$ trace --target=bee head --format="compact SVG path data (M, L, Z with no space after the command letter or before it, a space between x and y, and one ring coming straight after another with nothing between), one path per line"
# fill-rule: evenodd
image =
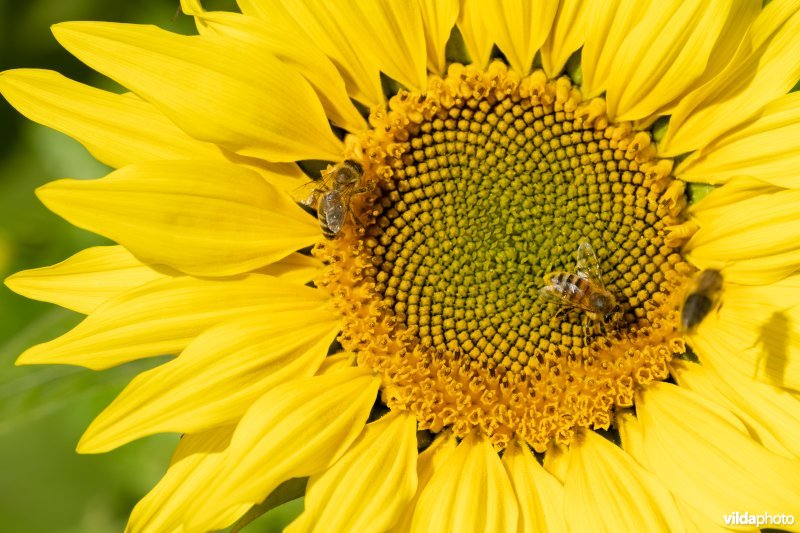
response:
M364 172L363 166L358 162L354 160L348 159L342 163L342 167L353 180L357 181L360 179Z
M364 173L363 167L360 163L352 159L347 159L343 161L343 166L347 167L355 173L360 175Z
M358 184L363 174L363 166L359 163L353 160L347 159L336 168L334 178L336 185L340 187L353 186Z

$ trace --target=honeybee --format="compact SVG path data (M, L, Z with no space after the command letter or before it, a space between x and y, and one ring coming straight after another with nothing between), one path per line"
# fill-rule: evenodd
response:
M355 160L347 159L335 166L330 170L322 173L320 180L314 180L301 187L292 194L298 202L313 208L317 210L317 216L323 235L329 239L335 238L341 230L345 221L345 216L347 212L357 221L356 217L350 204L351 196L368 191L371 187L358 187L364 174L363 166Z
M606 288L601 276L596 255L590 243L585 240L578 245L575 272L556 271L546 274L544 278L545 286L540 289L540 294L548 301L557 303L560 307L559 312L571 309L578 309L585 312L585 318L596 324L613 325L619 322L622 318L622 310L615 296Z
M702 321L719 302L723 281L720 271L713 269L706 269L696 274L687 289L681 312L681 330L685 333L693 333L697 327Z

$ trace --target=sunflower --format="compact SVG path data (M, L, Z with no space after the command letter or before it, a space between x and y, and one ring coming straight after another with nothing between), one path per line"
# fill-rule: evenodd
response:
M800 1L650 1L407 1L239 0L240 13L208 12L196 1L184 0L183 11L196 19L199 36L180 36L149 26L90 22L57 24L53 34L70 53L131 91L121 95L86 87L47 70L13 70L0 75L0 91L20 113L76 138L100 161L116 169L101 180L57 180L36 191L43 204L70 222L120 244L87 249L54 266L19 272L5 282L14 291L89 315L70 332L22 353L18 364L72 364L99 370L140 358L172 353L177 357L136 377L85 432L77 451L97 454L159 431L183 434L164 478L133 508L130 531L209 531L245 522L290 494L304 494L304 510L289 531L688 531L765 523L798 532L800 509L800 250L799 245L800 93L789 92L800 78ZM721 306L710 310L696 329L681 329L681 304L700 270L722 272ZM309 193L317 214L298 203L297 189ZM563 293L571 279L578 295Z

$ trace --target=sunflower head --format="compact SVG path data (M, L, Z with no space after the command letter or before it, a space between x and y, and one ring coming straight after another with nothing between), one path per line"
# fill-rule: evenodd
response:
M178 357L137 377L86 431L78 450L99 453L157 431L184 434L167 474L132 512L131 530L210 530L248 521L286 495L305 495L305 511L288 529L350 531L683 530L725 526L727 512L797 512L800 456L796 318L800 296L796 179L800 98L788 92L800 77L798 5L793 0L706 2L355 1L239 1L242 14L211 12L188 0L181 5L197 22L200 36L181 37L150 27L94 23L61 25L54 33L71 52L133 92L121 96L82 86L45 71L13 71L0 75L0 91L27 115L73 135L116 171L99 181L60 180L39 190L43 203L73 223L118 241L119 246L89 249L56 266L19 273L6 281L16 291L89 314L72 332L23 353L20 363L74 363L96 369L167 352ZM695 181L722 185L697 202Z
M432 76L426 93L402 91L389 100L389 111L377 110L368 118L373 129L348 138L349 157L362 156L370 193L351 198L356 220L335 240L318 244L315 253L327 266L316 284L331 295L345 319L340 343L357 354L359 363L383 375L382 399L390 408L413 412L421 428L437 432L450 427L459 438L477 429L499 449L518 438L542 453L550 442L570 444L578 428L609 428L615 408L632 406L636 387L667 377L669 359L685 350L676 322L684 283L693 269L682 259L678 245L686 238L671 231L685 222L683 184L670 176L672 161L658 158L649 133L635 131L630 123L610 124L603 99L583 100L579 89L565 76L551 81L540 69L523 78L513 73L502 62L494 62L485 70L452 63L445 78ZM591 252L573 260L583 241ZM603 258L595 258L591 242Z

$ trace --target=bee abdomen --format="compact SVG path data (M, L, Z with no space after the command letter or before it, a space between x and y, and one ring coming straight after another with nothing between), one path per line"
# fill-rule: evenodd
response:
M684 331L692 331L705 317L711 310L713 302L708 296L698 293L693 293L686 298L681 316L681 326Z
M323 235L326 239L332 239L336 237L337 233L331 229L324 214L322 214L318 217L320 224L320 228Z
M562 291L560 292L573 293L576 289L578 293L585 290L589 285L588 281L573 273L567 272L558 272L553 275L552 282Z
M570 279L571 274L564 272L556 272L552 277L552 281L557 285L562 285Z
M356 161L351 159L348 159L342 162L341 169L342 171L346 171L351 177L353 179L357 181L364 174L364 170L362 165Z

